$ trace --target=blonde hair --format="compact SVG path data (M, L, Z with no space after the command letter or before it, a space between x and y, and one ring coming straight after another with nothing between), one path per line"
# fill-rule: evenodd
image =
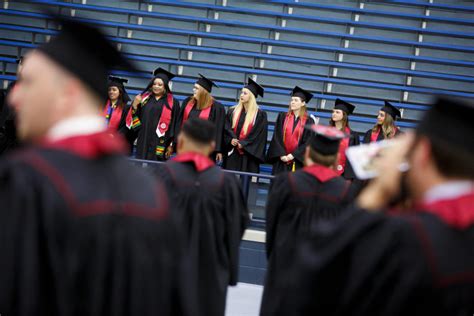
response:
M193 96L194 101L196 102L196 106L198 110L202 110L211 106L213 102L213 98L212 96L206 89L202 88L201 90L200 88L196 97Z
M249 125L251 124L256 115L259 108L255 97L251 91L245 88L244 87L242 91L247 90L249 94L249 99L247 107L247 112L244 123L243 128L244 133L246 134L248 130ZM233 115L232 128L234 128L238 125L238 121L237 121L241 113L244 108L242 101L239 99L239 103L235 106L233 108L234 110Z
M389 139L394 137L397 129L393 118L390 114L385 112L385 117L383 122L381 125L377 124L373 127L372 131L376 133L381 127L384 138L385 139Z

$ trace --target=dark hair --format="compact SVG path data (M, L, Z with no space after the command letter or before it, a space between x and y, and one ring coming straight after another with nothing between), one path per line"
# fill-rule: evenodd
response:
M119 108L123 108L123 106L127 103L125 100L125 94L123 88L118 85L114 84L110 84L108 87L109 90L112 87L116 87L119 91L119 96L116 104Z
M313 148L309 147L310 148L309 152L309 156L312 161L316 163L324 166L329 167L333 166L336 162L338 153L333 154L329 155L324 155L315 151Z
M343 115L342 122L343 122L343 126L342 130L344 131L345 128L349 126L349 119L348 114L344 111L342 111ZM335 127L335 121L333 121L332 116L329 122L329 125Z
M449 178L474 179L474 155L461 147L454 145L445 141L432 139L428 137L431 147L431 156L439 172L444 176ZM421 138L426 136L417 135L414 147Z
M204 144L208 144L212 142L215 138L215 127L214 123L209 121L198 118L191 118L186 121L183 125L182 130L183 133L190 138L195 141Z

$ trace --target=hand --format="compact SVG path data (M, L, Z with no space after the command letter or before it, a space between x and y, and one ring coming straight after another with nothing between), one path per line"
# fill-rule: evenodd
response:
M357 199L357 204L361 207L370 211L378 210L385 207L400 193L401 185L401 177L402 173L399 169L399 167L406 159L406 155L408 152L414 139L413 134L407 133L393 140L394 144L393 146L384 150L382 155L374 161L374 167L379 175L370 182L366 188L362 191Z
M231 140L231 145L235 147L236 146L238 145L238 139L235 139L235 138Z
M294 160L294 156L291 154L289 154L285 157L287 157L287 161L291 161Z
M165 154L165 158L167 159L172 155L173 151L173 147L172 146L168 146L170 147L167 147Z
M242 149L243 147L243 145L239 142L238 141L237 145L239 149Z
M282 156L281 155L280 160L286 163L287 161L288 163L288 159L287 156Z
M138 94L135 98L132 104L133 109L135 110L139 107L137 106L142 102L142 98L141 94Z
M216 162L218 163L222 162L223 158L223 157L222 153L217 153L216 156Z

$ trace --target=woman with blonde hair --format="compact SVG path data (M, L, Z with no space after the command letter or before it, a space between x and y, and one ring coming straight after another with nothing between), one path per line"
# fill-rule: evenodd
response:
M337 97L335 104L329 124L331 126L335 127L346 134L347 138L343 139L340 144L339 151L339 156L335 171L340 175L347 179L351 180L355 179L355 175L351 166L349 162L347 161L345 152L349 146L355 146L359 145L359 138L358 134L350 129L349 122L349 115L353 113L355 106L350 103L338 98Z
M253 80L249 78L248 83L242 90L238 104L234 107L230 108L226 116L224 132L224 147L225 153L224 166L226 169L257 173L259 172L260 164L264 162L267 136L267 116L266 112L260 109L257 104L256 99L259 95L263 97L264 89Z
M307 103L312 99L313 95L309 92L297 86L292 91L288 112L282 112L278 114L272 139L269 148L267 156L268 161L273 164L272 174L276 174L288 171L295 171L303 167L304 159L304 153L311 134L310 130L304 127L311 126L315 122L308 116L307 109Z
M210 121L215 125L215 135L214 139L215 143L215 150L211 157L219 164L223 161L222 147L225 116L225 110L222 104L215 100L211 93L212 93L212 86L218 87L213 81L199 74L200 78L195 82L193 89L193 96L187 98L182 102L180 114L176 125L175 134L178 135L181 128L187 120L195 117Z
M401 133L400 129L396 126L395 122L397 117L401 117L401 114L399 110L387 101L385 101L385 105L380 109L378 114L377 121L374 127L366 132L364 136L363 142L366 143L374 142L386 139L390 139Z

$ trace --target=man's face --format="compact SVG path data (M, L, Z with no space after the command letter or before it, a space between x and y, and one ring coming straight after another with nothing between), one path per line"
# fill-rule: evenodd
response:
M23 62L23 66L17 82L13 89L9 95L9 104L16 110L17 126L17 133L19 138L24 141L29 141L44 137L54 120L58 96L59 82L61 81L58 66L42 53L34 51Z

